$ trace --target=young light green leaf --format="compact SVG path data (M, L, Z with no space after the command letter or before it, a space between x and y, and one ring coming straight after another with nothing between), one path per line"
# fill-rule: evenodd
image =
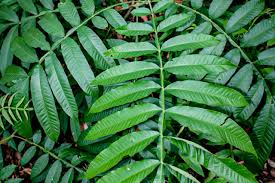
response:
M139 56L151 54L157 52L157 48L155 46L148 42L140 42L134 43L136 42L132 42L130 43L126 43L119 46L114 47L105 52L106 57L107 56L111 56L114 58L124 58L137 57Z
M184 81L178 81L171 84L166 87L165 90L166 92L175 96L186 100L204 104L212 106L224 106L243 107L247 105L248 104L243 95L235 90L225 86L199 81L186 80Z
M257 156L256 152L249 137L243 129L235 122L226 115L222 113L211 110L196 107L182 106L176 106L166 110L167 115L177 121L185 127L189 127L191 131L203 133L205 138L215 138L219 142L223 143L227 143L238 148L242 150L253 154Z
M31 146L31 147L27 149L27 150L23 155L21 161L21 165L23 166L27 164L28 162L29 164L29 161L33 158L35 154L37 149L36 148L35 146Z
M15 56L19 58L22 62L31 63L38 62L38 57L37 57L35 49L32 48L27 45L22 37L15 37L11 44L11 49Z
M36 15L37 14L37 10L33 1L34 0L17 0L18 4L22 7L22 9L28 12Z
M116 88L106 93L99 98L93 105L90 109L89 113L96 113L117 106L121 105L141 99L160 89L160 85L152 81L142 80L136 82L124 85Z
M160 162L158 160L148 159L147 160L139 161L126 165L113 171L112 171L97 181L97 183L101 183L114 182L118 183L129 182L140 182L148 175L158 166Z
M51 53L50 55L45 58L45 69L48 76L48 80L54 95L60 105L66 114L72 118L78 116L78 109L70 84L64 71L62 66L54 53Z
M85 139L88 140L95 140L102 137L113 134L126 129L143 122L150 118L156 114L161 111L161 108L153 104L145 103L147 104L142 104L134 106L135 107L126 108L113 114L112 114L101 120L97 123L88 131L86 136Z
M188 55L182 56L175 58L171 61L167 62L164 66L164 70L177 75L186 75L190 74L194 75L198 75L202 73L209 74L216 74L235 68L236 66L234 65L228 60L224 58L215 56L213 55L205 55L196 54L192 55Z
M5 20L10 21L16 23L19 21L17 14L10 8L4 5L0 7L0 20Z
M99 39L98 35L89 28L85 26L80 27L77 32L79 40L84 48L93 59L96 67L100 69L105 70L115 65L115 63L113 59L106 56L104 54L107 50L107 49L100 38Z
M268 49L264 51L261 52L258 56L258 60L257 64L262 65L264 65L275 66L275 48L271 48L269 49Z
M231 33L238 30L246 25L258 15L264 8L265 4L263 0L250 0L243 5L236 11L234 13L230 18L227 23L225 28L226 30L226 32Z
M145 76L147 76L154 73L159 70L159 66L153 63L147 62L142 62L144 61L140 62L131 62L116 66L109 69L103 72L97 76L95 80L93 80L92 84L103 85L109 85L111 84L123 82L129 80L141 78Z
M248 169L244 166L235 162L234 160L230 158L224 159L219 158L215 155L214 155L210 152L199 145L187 140L173 137L170 138L171 143L178 147L181 151L182 155L183 155L198 162L206 168L212 172L213 172L218 176L226 178L229 182L255 183L257 182L253 174L247 170Z
M173 0L161 0L153 6L153 11L154 13L158 13L163 11L169 7L173 2Z
M46 178L45 183L58 183L61 175L62 169L62 165L60 161L58 160L54 162L49 170L47 175Z
M39 29L33 27L28 30L28 31L23 34L24 41L30 46L34 48L41 48L43 50L49 50L50 48L50 44L46 41L46 37L45 36Z
M32 100L34 108L37 118L48 137L49 137L56 142L60 133L60 123L58 118L58 114L56 108L54 99L49 85L47 80L46 75L40 65L37 65L33 70L33 72L31 78L31 88Z
M241 40L241 46L244 47L256 46L267 41L275 38L275 15L269 19L265 19L260 22L247 32Z
M258 117L255 122L253 129L253 133L254 132L256 137L255 142L256 149L259 157L258 161L261 167L263 167L265 162L268 158L270 155L274 143L275 131L275 108L274 104L270 104L268 100L267 102L261 111Z
M95 5L94 0L80 0L81 6L82 11L88 16L90 16L94 14L95 9Z
M132 11L131 12L132 15L135 16L139 17L143 16L147 16L151 14L151 13L150 9L143 7L139 7L141 8L137 8Z
M31 176L32 180L33 178L38 176L47 166L49 162L49 155L47 154L45 154L41 156L37 159L32 168Z
M162 51L181 51L187 49L196 49L203 48L216 45L219 43L218 39L212 36L204 34L199 34L191 33L189 34L176 36L164 42L161 48Z
M77 43L72 39L71 38L67 38L66 40L62 42L61 46L62 54L64 58L66 64L70 72L84 92L85 92L90 95L92 95L95 90L98 88L92 85L91 86L91 82L94 78L94 75L86 59Z
M132 22L126 25L122 26L121 26L116 29L116 33L117 32L122 35L130 36L147 35L154 31L152 26L148 25L149 24L143 23Z
M108 26L108 22L103 18L99 16L96 16L91 19L93 20L91 20L94 26L99 29L106 29Z
M38 20L38 24L42 27L43 30L52 36L59 37L64 37L65 33L64 34L64 29L62 25L54 13L48 13L44 15L43 15L39 21Z
M159 24L157 28L157 31L160 32L165 32L171 29L173 29L181 26L187 23L190 19L191 15L189 14L176 14L178 15L173 15L165 19L161 22Z
M127 25L127 23L121 15L114 9L109 9L105 11L104 10L103 14L105 18L111 26L113 26L115 29L121 26Z
M11 48L11 44L14 39L18 34L18 28L17 26L13 26L9 31L3 41L0 52L0 61L1 59L0 65L0 69L2 76L2 78L4 74L7 67L12 64L13 56L13 54Z
M214 19L216 19L223 15L229 7L232 4L233 0L212 0L211 4L210 5L209 10L208 12L210 17Z
M100 173L104 172L112 167L122 160L125 156L132 156L138 152L142 151L145 147L146 147L154 140L158 137L159 133L154 131L141 131L139 132L133 132L126 135L120 138L109 146L96 156L90 164L89 167L86 172L85 176L88 178L92 178L99 174Z
M72 27L76 26L80 24L80 18L77 10L74 4L70 1L66 1L64 2L60 2L58 5L59 12L60 12L63 17Z

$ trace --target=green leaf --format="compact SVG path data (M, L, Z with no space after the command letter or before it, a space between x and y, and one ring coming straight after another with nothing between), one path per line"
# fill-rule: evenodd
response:
M66 114L72 118L74 117L78 117L78 108L71 88L65 72L64 71L62 66L54 53L51 53L50 55L45 58L45 66L46 72L48 76L48 80L54 95L60 105Z
M115 29L121 26L127 25L127 23L121 15L114 9L107 9L109 10L105 10L103 13L103 15L110 25L114 27Z
M205 138L215 138L216 141L223 143L227 143L240 149L247 152L257 155L255 150L249 137L243 129L235 122L226 115L222 113L211 110L196 107L182 106L176 106L166 110L167 115L177 121L185 127L189 127L191 131L203 133Z
M93 80L92 84L103 85L109 85L111 84L123 82L129 80L141 78L145 76L147 76L154 73L159 70L159 66L153 63L142 61L140 62L131 62L116 66L109 69L103 72L97 76L95 80Z
M49 162L49 155L47 154L45 154L41 156L37 159L32 168L31 177L32 179L42 173L43 169L44 171L47 166Z
M35 49L32 48L27 45L22 37L15 37L11 44L11 49L15 56L19 58L22 62L31 63L38 62L38 57L37 57Z
M95 10L95 5L94 0L80 0L81 6L82 11L88 16L90 16L94 14Z
M32 14L36 14L35 15L37 14L37 10L33 1L34 0L17 0L18 4L22 7L22 9Z
M176 14L178 15L173 15L165 19L161 22L159 24L157 28L157 31L160 32L165 32L172 29L179 27L183 25L189 21L191 16L190 14Z
M31 78L31 88L32 100L34 108L37 118L48 137L49 137L56 142L60 133L60 123L58 118L58 114L56 108L54 99L49 85L45 73L40 65L37 65L33 70L33 72Z
M197 179L187 172L180 169L172 165L166 165L166 166L171 173L176 177L177 177L179 181L183 182L194 183L199 183L199 181Z
M193 160L198 162L206 168L217 175L218 176L226 178L229 182L255 183L257 182L252 173L247 170L245 166L242 165L237 163L232 159L229 158L227 159L218 158L218 157L214 155L210 152L199 145L187 140L173 137L170 138L171 143L178 147L180 149L183 156L186 156Z
M106 57L107 56L111 56L114 58L124 58L137 57L150 54L157 52L157 48L155 46L148 42L140 42L134 43L136 42L130 42L132 43L127 43L117 46L114 47L105 52Z
M164 70L177 75L199 75L203 73L206 74L217 74L234 68L237 67L228 60L224 58L215 56L213 55L205 55L195 54L193 55L188 55L182 56L175 58L171 61L167 62L164 66Z
M54 9L54 5L52 0L40 0L40 2L46 9L53 10Z
M70 168L64 175L61 180L60 183L73 183L74 173L74 169L72 168Z
M16 23L18 23L19 20L17 14L10 8L4 5L0 7L0 20L5 20L10 21Z
M272 48L268 49L264 51L260 52L260 54L258 56L258 60L257 64L262 65L264 65L275 66L275 48Z
M160 163L158 160L148 159L147 160L139 161L126 165L111 172L104 176L96 182L98 183L117 182L115 183L132 182L142 182L142 180L154 170Z
M58 160L54 162L49 170L47 175L46 178L45 183L58 183L61 175L62 169L62 165L60 161Z
M13 178L9 179L6 181L4 182L7 183L20 183L25 179L19 178Z
M248 120L249 118L253 113L256 109L260 103L264 93L264 88L263 81L261 80L259 81L251 87L247 94L247 98L251 99L250 100L249 105L248 105L240 111L238 112L237 117L238 118L242 119L244 121Z
M13 54L11 48L11 44L14 39L18 34L18 28L19 27L15 26L11 28L5 37L3 41L3 43L1 47L0 54L0 61L1 59L0 65L0 69L2 76L2 78L4 74L7 67L12 64L13 58Z
M154 131L141 131L139 132L133 132L126 135L120 138L109 146L96 156L90 164L89 167L86 172L85 176L90 179L103 172L104 172L114 166L119 162L126 156L132 156L138 152L142 151L145 147L146 147L154 140L159 136L159 133Z
M203 48L216 45L219 43L218 39L212 36L204 34L197 34L191 33L189 34L176 36L164 42L161 48L162 51L181 51L187 49L196 49Z
M81 133L79 119L78 121L78 116L75 117L71 118L70 119L70 127L73 138L75 142L77 142L79 137Z
M264 8L265 4L263 0L250 0L243 5L236 11L233 14L228 21L225 28L226 30L226 32L230 33L234 32L238 30L246 25L252 20L259 14L261 13L261 12Z
M229 7L232 4L233 0L212 0L211 4L210 5L209 10L208 12L210 17L214 19L216 19L223 15Z
M226 44L227 39L226 38L223 34L219 34L215 37L220 41L217 45L205 48L200 51L200 54L209 54L218 56L222 55L223 52Z
M77 43L71 38L67 38L66 40L62 42L61 46L62 54L64 58L66 64L70 72L81 88L84 92L90 95L92 95L95 90L97 90L96 86L91 85L91 81L94 79L94 75L86 59Z
M184 81L178 81L171 84L166 87L165 90L168 93L180 98L190 101L198 103L200 103L212 106L227 106L242 107L247 105L248 104L243 95L238 92L235 90L228 87L223 87L225 86L199 81L186 80Z
M160 85L159 85L152 81L141 80L139 81L115 88L101 96L93 105L90 109L89 113L96 113L117 106L121 105L141 99L160 89Z
M0 180L4 180L11 176L15 170L17 166L13 164L9 165L8 165L2 168L1 167L0 174Z
M77 10L74 4L70 1L66 1L64 2L60 2L58 5L58 9L61 14L66 21L73 27L76 26L80 24L80 18Z
M275 38L275 15L269 19L265 19L260 22L257 24L247 32L241 40L241 46L244 47L256 46L267 41Z
M198 9L202 7L203 3L203 0L191 0L191 5L194 9Z
M37 149L36 148L35 146L31 146L31 147L27 149L27 150L23 155L21 161L21 165L23 166L30 162L32 158L33 158L35 154Z
M103 18L99 16L96 16L92 18L92 22L96 28L101 29L105 29L109 26L108 25L107 21Z
M100 38L99 38L95 32L94 32L89 28L85 26L80 27L77 32L80 42L84 48L93 59L96 67L100 69L105 70L115 65L115 63L113 59L106 56L104 54L107 50L107 49Z
M156 13L162 12L170 6L173 2L173 0L161 0L153 6L153 12Z
M43 30L52 36L59 37L64 37L65 33L64 34L64 29L61 23L58 19L54 13L48 13L44 15L43 15L39 21L38 20L38 24L42 27Z
M28 30L28 31L23 34L24 41L30 46L34 48L41 48L43 50L49 50L50 48L50 44L46 41L46 37L45 36L39 29L33 27Z
M161 111L161 108L153 104L146 103L146 104L135 105L134 107L126 108L122 110L108 116L98 122L87 132L87 137L86 135L85 140L95 140L101 137L102 137L116 133L129 128L143 122L147 120L156 114Z
M147 35L154 31L154 30L152 26L145 23L131 22L129 24L116 28L116 32L117 32L122 35L130 36Z
M263 167L265 162L269 157L271 153L274 142L275 134L275 108L274 104L270 104L268 100L267 102L261 111L258 117L255 122L253 129L256 138L255 139L255 147L257 151L258 155L258 161L261 167Z
M25 79L29 77L28 76L24 69L18 66L14 65L9 65L11 66L8 66L5 72L4 77L1 78L1 82L5 83L3 84L7 83L17 80L21 79Z
M191 33L197 33L197 34L199 33L210 34L210 33L212 30L212 24L208 22L204 22L200 24L196 27L195 28Z
M238 89L244 92L245 93L247 93L249 89L252 82L253 76L253 70L251 64L248 64L244 66L233 76L228 84L228 86Z
M150 9L143 7L139 7L141 8L137 8L132 11L131 10L131 14L134 16L137 16L138 17L151 15L151 13Z

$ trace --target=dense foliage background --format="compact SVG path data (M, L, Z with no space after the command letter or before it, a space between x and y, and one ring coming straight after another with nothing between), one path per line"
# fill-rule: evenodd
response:
M101 183L120 182L152 182L157 183L172 182L242 183L249 182L270 182L275 179L275 156L272 152L275 135L275 14L275 2L271 0L208 0L162 0L158 1L148 0L112 0L108 1L100 0L61 1L51 0L1 0L0 5L0 70L1 74L0 87L1 92L0 105L0 182L97 182Z

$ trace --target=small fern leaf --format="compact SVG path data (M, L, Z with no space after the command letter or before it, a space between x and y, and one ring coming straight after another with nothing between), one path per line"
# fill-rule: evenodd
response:
M138 132L133 132L126 135L120 138L109 146L96 156L90 164L89 167L86 172L85 176L88 178L92 178L101 173L104 172L112 167L122 160L125 156L132 156L138 152L142 151L145 147L146 147L154 140L159 136L159 133L154 131L142 131Z
M160 89L160 85L152 81L142 80L136 82L124 85L116 88L108 92L103 95L94 103L89 112L92 113L96 113L117 106L121 105L141 99Z
M71 38L67 38L66 40L62 42L61 46L62 54L64 58L66 64L70 72L84 92L92 96L94 92L97 91L97 87L93 86L90 82L94 79L94 75L85 57L77 43Z
M187 75L191 74L194 75L198 75L202 73L209 74L218 74L234 68L237 67L228 60L224 58L215 56L213 55L206 55L194 54L192 55L181 56L176 58L175 58L171 61L167 62L164 66L164 70L177 75Z
M94 84L101 85L108 85L123 82L129 80L141 78L145 76L147 76L154 73L159 70L159 66L153 63L147 62L141 61L143 62L133 62L127 63L113 67L105 71L98 75L92 83Z
M31 78L31 91L34 108L37 118L48 137L55 141L57 141L60 133L60 123L58 118L58 114L56 108L54 99L49 85L47 80L46 75L40 65L37 65L34 69Z
M129 182L140 182L148 175L158 166L160 162L157 160L149 159L145 159L147 160L139 161L135 162L128 165L126 165L113 171L112 171L97 181L97 183L103 183L114 182L118 183Z
M171 84L166 87L165 90L168 93L180 98L191 101L208 105L213 106L226 106L243 107L247 105L248 104L246 100L243 95L235 90L228 87L223 87L225 86L199 81L186 80L184 81L178 81Z
M140 42L136 43L132 42L130 43L125 43L121 45L117 46L114 47L105 52L106 57L107 56L111 56L114 58L125 58L136 57L144 55L152 54L156 52L157 52L157 48L155 46L148 42Z
M85 140L95 140L102 137L109 135L114 134L120 131L127 129L131 127L147 120L161 111L161 108L153 104L145 103L147 104L142 104L134 106L135 107L126 108L122 110L108 116L97 123L89 130L86 137L85 136Z
M243 5L236 11L234 13L230 18L227 23L225 28L226 30L226 32L231 33L238 30L246 25L258 15L264 8L265 4L263 0L251 0L249 1Z
M216 45L219 43L218 39L212 36L204 34L197 34L191 33L189 34L176 36L164 42L161 48L162 51L180 51L188 49L196 49L203 48Z
M177 121L182 125L186 127L190 128L191 131L204 133L206 138L210 137L214 138L219 142L224 143L228 143L242 150L253 154L257 156L256 152L249 137L243 129L235 122L226 115L222 113L206 109L196 107L182 106L176 106L166 110L167 115Z
M240 164L236 163L233 159L229 158L225 159L219 158L210 152L199 145L187 140L173 137L170 138L172 144L173 144L178 147L183 155L188 157L193 160L198 162L206 168L217 175L218 176L226 178L229 182L255 183L257 183L256 179L252 173L248 171L246 167Z

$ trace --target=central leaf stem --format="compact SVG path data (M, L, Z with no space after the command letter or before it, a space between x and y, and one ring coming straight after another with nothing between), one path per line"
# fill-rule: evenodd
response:
M164 140L163 136L165 121L165 98L164 87L165 89L164 82L164 78L163 67L162 56L158 34L155 19L155 17L150 0L148 0L151 12L152 18L152 22L155 34L155 43L158 50L158 57L160 68L160 81L161 85L160 100L160 104L162 111L159 120L159 130L160 134L159 147L159 153L161 165L161 172L163 172L164 156L165 156L164 151Z

